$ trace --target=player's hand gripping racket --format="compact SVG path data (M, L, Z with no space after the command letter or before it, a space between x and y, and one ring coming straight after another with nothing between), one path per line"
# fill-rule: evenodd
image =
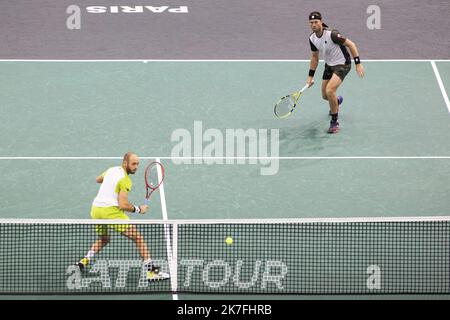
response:
M314 82L310 83L312 84L307 84L299 91L293 93L289 95L282 97L276 104L274 108L274 112L277 117L281 119L285 119L289 117L299 103L299 99L303 92L314 84Z
M153 192L159 188L163 181L165 176L165 172L164 167L161 163L157 162L150 162L152 163L148 164L145 170L145 177L146 193L146 197L144 201L144 205L148 205L148 200Z

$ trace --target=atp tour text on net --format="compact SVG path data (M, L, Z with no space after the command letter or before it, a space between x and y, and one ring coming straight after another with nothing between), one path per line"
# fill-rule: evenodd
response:
M187 289L201 285L193 282L194 277L201 280L203 285L210 288L219 290L230 283L237 289L244 290L253 288L268 289L274 288L281 293L285 289L288 273L288 265L282 260L257 260L252 262L239 260L232 263L219 259L208 261L200 259L183 259L178 262L178 279L183 279L180 289ZM102 288L108 289L132 287L139 289L144 289L150 286L146 276L146 269L141 260L134 260L98 259L87 273L81 272L77 265L69 266L66 270L67 279L65 284L69 290L83 290L100 283ZM367 275L365 286L370 290L381 290L381 268L377 265L369 265L365 271ZM132 270L140 272L139 280L131 280L138 283L128 283L128 275ZM165 273L170 271L168 260L155 260ZM243 280L241 275L246 274L243 270L247 269L252 268L251 276L247 275Z
M173 164L205 164L209 165L216 164L229 164L227 165L242 164L261 165L260 175L274 175L278 173L279 167L279 129L255 129L251 128L245 129L225 129L224 132L216 128L210 128L203 130L203 121L194 121L192 134L188 129L183 128L179 128L173 131L171 135L171 142L176 144L172 147L171 156Z
M199 259L183 259L179 261L179 273L178 277L180 278L180 270L184 280L182 285L185 289L191 287L193 277L200 275L204 285L210 288L218 289L228 284L233 273L232 281L235 286L240 289L247 289L254 286L259 282L261 288L264 289L270 286L274 286L281 291L284 289L283 282L288 271L286 264L282 261L274 260L260 261L258 260L254 262L253 274L250 280L246 282L241 279L241 273L245 263L241 260L237 260L234 266L223 260L206 261ZM77 266L69 266L66 270L67 279L66 284L68 289L73 290L87 289L95 283L101 283L102 288L126 288L128 275L133 269L140 268L140 276L136 287L143 290L149 286L146 276L146 269L141 260L97 260L87 274L80 271ZM165 272L169 272L169 263L165 260L154 260ZM216 274L218 270L222 270L223 279L217 279ZM112 278L112 273L117 274L114 282Z

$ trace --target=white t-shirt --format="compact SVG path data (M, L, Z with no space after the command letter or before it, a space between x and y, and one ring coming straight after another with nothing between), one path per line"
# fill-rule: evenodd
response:
M93 202L93 206L99 207L103 207L118 206L118 197L119 191L129 192L132 186L132 182L128 175L122 167L120 166L110 168L102 174L103 180L97 195Z
M332 29L324 28L323 33L321 37L317 37L315 33L312 33L309 38L310 46L313 52L319 51L323 56L325 63L330 66L333 66L351 63L350 55L347 49L343 44L345 42L346 38L341 35L338 30Z

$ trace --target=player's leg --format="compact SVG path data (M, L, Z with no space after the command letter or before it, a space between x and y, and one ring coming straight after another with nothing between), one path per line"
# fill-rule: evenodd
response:
M328 101L328 98L326 94L326 88L328 84L329 80L329 79L327 80L323 80L322 83L322 89L321 87L322 97L323 99Z
M110 236L108 234L107 226L102 224L103 225L96 225L95 228L96 232L99 236L99 239L92 245L90 249L87 253L80 261L76 263L82 272L89 265L96 254L101 251L103 247L104 247L108 244L110 240ZM104 219L106 214L108 214L108 208L103 208L92 206L91 211L91 219Z
M343 101L343 97L336 95L337 90L344 80L346 76L349 72L351 68L351 64L347 64L343 65L339 65L331 67L333 73L326 87L325 92L328 98L330 109L330 114L331 118L330 127L327 133L337 133L339 130L338 114L339 110L339 106Z
M340 85L341 85L342 81L336 74L333 74L333 75L330 80L329 80L325 89L325 93L328 99L327 99L329 103L331 113L334 114L338 113L339 110L338 101L337 97L336 92Z
M333 71L331 67L327 64L325 64L324 70L322 78L322 88L321 86L322 97L324 100L328 100L328 97L326 93L326 89L331 78L333 74Z
M103 247L104 247L108 244L110 240L110 236L108 235L101 235L99 239L91 246L91 248L85 256L85 257L80 260L77 264L82 271L90 264L95 255L96 254L101 251Z
M101 249L107 245L110 241L110 236L108 235L102 235L92 246L90 251L91 251L95 254L101 251Z
M135 225L129 225L127 229L121 233L123 234L123 235L130 239L135 243L138 250L140 254L144 261L146 261L150 259L149 251L144 239L140 233L137 229Z
M326 64L325 67L322 79L322 89L321 87L322 97L323 99L328 101L328 99L327 92L326 92L328 84L333 75L334 72L333 67L331 67ZM343 98L342 96L338 96L337 98L338 104L339 105L343 102ZM330 117L332 113L331 109L330 108L329 113Z
M155 265L151 258L149 253L148 248L142 235L137 229L135 225L129 225L127 229L121 233L135 243L144 262L144 266L146 270L147 274L147 280L155 280L168 279L170 275L161 271L159 266Z
M328 101L328 97L326 92L328 84L330 80L335 72L334 67L331 67L325 64L325 68L324 73L322 79L323 79L322 84L322 97L323 99ZM338 106L342 104L343 102L343 97L341 96L337 96L337 100ZM331 108L329 111L329 116L331 116L332 112Z
M329 128L328 133L337 133L339 130L338 114L339 108L336 92L340 85L341 85L342 81L336 74L333 74L327 85L326 90L326 94L328 99L330 110L331 119Z
M323 99L328 101L328 98L326 94L326 88L328 84L329 80L323 80L322 83L322 97ZM343 97L341 96L337 96L338 105L341 105L343 101ZM329 117L332 114L331 109L329 111Z

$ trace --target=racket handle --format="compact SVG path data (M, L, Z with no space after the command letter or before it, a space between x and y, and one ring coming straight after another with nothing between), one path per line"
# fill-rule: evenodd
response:
M302 93L311 86L308 84L306 84L300 91L300 93Z
M149 200L146 198L144 200L144 205L148 205Z

